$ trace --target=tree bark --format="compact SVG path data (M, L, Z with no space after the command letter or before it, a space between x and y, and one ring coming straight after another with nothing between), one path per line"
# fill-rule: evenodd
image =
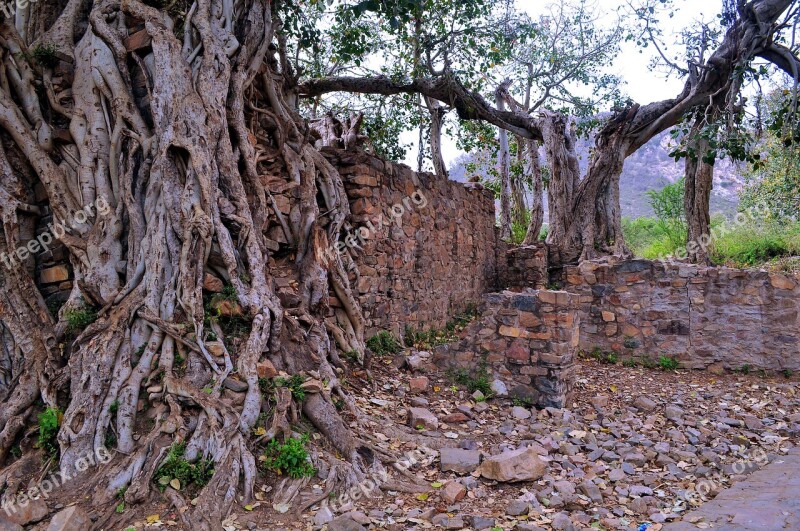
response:
M685 161L685 177L684 206L688 232L687 239L687 259L693 263L704 264L710 264L709 247L711 243L710 212L710 198L713 185L713 165L704 160L709 151L709 142L705 139L697 138L693 141L693 150L696 155L687 157ZM701 124L699 119L693 127L690 134L695 135L700 133Z
M431 120L430 133L430 142L431 156L434 172L438 177L447 179L448 175L447 168L442 155L442 146L441 142L442 132L442 124L445 112L440 102L429 97L425 97L426 105L429 111Z
M526 234L523 245L535 245L539 240L544 219L543 204L543 186L542 173L539 155L538 143L534 141L530 140L524 142L525 149L524 150L528 160L528 166L531 176L531 181L533 185L532 194L532 202L530 212L530 218Z
M500 238L507 241L511 238L512 232L511 203L510 156L509 148L508 133L504 128L499 128L499 137L498 170L500 182ZM498 111L505 112L505 98L503 93L511 82L507 80L498 87L496 94L496 103Z

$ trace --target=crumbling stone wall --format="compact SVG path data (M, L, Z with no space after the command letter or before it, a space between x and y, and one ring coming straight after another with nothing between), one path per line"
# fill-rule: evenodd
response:
M574 365L580 336L580 320L577 310L577 296L561 291L528 291L520 293L506 291L486 295L480 308L480 317L465 329L459 342L437 347L432 355L435 366L470 371L475 378L482 371L487 371L493 380L492 387L495 392L529 400L540 407L564 407L571 401L575 369Z
M587 262L564 270L565 289L578 295L582 322L580 344L584 351L596 349L618 352L624 358L657 359L661 356L675 357L684 368L737 369L747 366L754 369L777 370L800 370L800 285L796 278L762 271L633 260L615 263Z
M499 239L495 227L494 198L492 192L477 184L462 184L425 173L416 173L406 166L387 162L363 153L326 149L325 154L342 176L351 207L352 242L361 247L355 252L359 275L350 277L367 321L367 337L382 329L402 335L406 326L418 329L442 328L450 317L464 310L470 303L477 304L485 293L496 289L497 281L496 250Z

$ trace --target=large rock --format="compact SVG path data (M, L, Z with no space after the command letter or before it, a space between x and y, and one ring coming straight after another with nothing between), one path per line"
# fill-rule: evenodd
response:
M434 430L438 428L438 417L430 411L423 408L413 407L408 410L408 420L409 426L415 429L421 429Z
M87 513L79 507L75 506L71 506L62 510L54 516L46 530L49 531L71 531L86 530L91 528L91 519Z
M547 469L547 463L530 447L509 451L487 458L479 468L480 474L486 478L504 482L533 481L541 478Z
M350 515L343 515L333 520L328 523L328 531L365 531L366 528L351 518Z
M46 517L49 513L46 503L40 498L38 499L26 499L24 504L21 503L10 505L0 512L0 516L4 517L12 523L25 526L24 525L37 522Z
M475 450L468 450L457 448L444 448L440 450L440 460L442 472L451 471L460 474L468 474L477 469L480 464L480 459L481 455L479 451Z

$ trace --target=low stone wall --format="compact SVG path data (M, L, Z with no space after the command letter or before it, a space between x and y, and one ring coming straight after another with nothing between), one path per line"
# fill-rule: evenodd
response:
M353 234L360 248L355 254L360 276L351 278L367 322L367 338L383 328L401 336L406 326L418 329L442 328L450 317L479 302L484 294L497 288L496 250L498 241L495 221L493 193L480 185L459 183L424 173L418 174L404 165L395 164L361 153L325 149L324 154L341 173L351 206Z
M574 365L578 346L580 322L576 309L577 297L566 292L544 291L530 291L518 293L507 292L486 295L480 309L480 317L465 329L459 342L437 347L433 354L433 363L440 368L462 369L474 373L486 369L494 380L493 389L501 395L507 393L514 397L526 399L541 407L564 407L570 402L575 374Z
M657 359L661 356L675 357L683 367L736 370L746 366L754 369L777 370L800 370L800 283L793 277L759 271L635 260L616 263L588 262L564 269L565 289L579 296L579 307L582 320L580 344L584 351L598 349L617 352L621 357Z
M548 282L548 248L546 244L540 243L532 246L510 247L504 244L498 247L497 255L499 284L504 289L512 291L521 291L527 289L546 289Z

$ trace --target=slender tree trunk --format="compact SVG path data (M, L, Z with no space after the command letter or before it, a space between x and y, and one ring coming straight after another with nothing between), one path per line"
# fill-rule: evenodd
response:
M711 241L710 212L710 197L713 186L713 165L703 161L709 150L708 140L699 139L694 142L694 148L698 158L687 157L685 164L685 180L684 205L688 231L687 248L687 257L691 262L701 264L710 264L709 249ZM699 127L696 125L691 132L696 135L699 131Z
M499 159L500 195L500 235L502 240L510 240L512 233L511 202L510 159L508 133L505 129L499 128L499 151L498 155ZM504 112L506 108L506 101L503 93L511 82L507 80L498 87L496 94L496 104L499 111Z
M430 143L431 155L434 171L437 176L446 179L448 175L447 168L442 155L442 147L441 143L442 129L442 124L444 116L444 110L441 104L437 100L426 97L425 102L430 114L431 121L430 132Z
M529 140L524 143L525 147L524 151L528 159L528 166L531 176L532 186L532 201L530 213L530 219L525 239L522 245L532 245L539 241L544 218L543 205L543 188L542 171L539 156L539 147L537 141Z

